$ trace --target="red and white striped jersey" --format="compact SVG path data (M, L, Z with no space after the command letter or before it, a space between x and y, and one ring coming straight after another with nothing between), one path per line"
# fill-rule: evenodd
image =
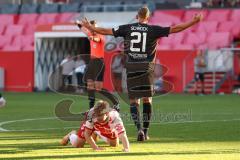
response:
M111 111L107 113L108 117L108 119L103 123L101 123L97 122L96 118L89 119L86 122L85 127L88 129L95 131L99 131L101 135L110 139L114 139L120 135L120 134L125 132L125 129L121 118L119 114L116 110L111 110Z

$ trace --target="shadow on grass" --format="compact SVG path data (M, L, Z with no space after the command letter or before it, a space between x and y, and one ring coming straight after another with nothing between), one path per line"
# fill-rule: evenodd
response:
M60 153L62 149L66 149L67 148L71 149L72 147L70 145L66 146L62 146L56 142L52 142L54 143L29 143L11 144L0 144L0 155L3 154L15 154L20 153L31 152L33 149L34 151L41 150L56 149L60 151ZM110 146L102 142L99 142L100 146L106 148ZM88 148L88 146L84 147L87 148Z
M118 157L137 156L152 156L171 155L193 155L198 154L202 155L207 154L233 154L240 153L240 150L236 149L231 149L227 150L207 150L195 151L191 151L183 152L185 151L177 152L147 152L149 153L143 152L132 152L128 153L120 152L111 153L93 152L93 154L87 154L69 155L65 155L47 156L42 156L24 157L5 158L3 159L5 160L21 160L40 159L57 159L76 158L88 158L111 157Z
M11 136L13 137L9 136L3 137L1 135L0 140L30 140L41 139L45 140L43 139L56 138L54 137L39 136Z
M0 144L0 151L1 153L1 148L5 149L8 148L15 148L21 150L34 150L49 149L63 149L61 148L65 149L64 148L56 143L46 143L48 144L42 143L33 143L35 144L29 143L23 143L19 144Z

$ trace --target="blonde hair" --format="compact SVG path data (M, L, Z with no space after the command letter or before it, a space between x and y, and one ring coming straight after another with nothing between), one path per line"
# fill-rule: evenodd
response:
M138 10L138 17L144 19L148 18L150 15L150 11L146 5L142 7Z
M105 101L100 100L100 101L97 102L94 106L94 114L97 115L101 115L106 113L110 111L109 103Z

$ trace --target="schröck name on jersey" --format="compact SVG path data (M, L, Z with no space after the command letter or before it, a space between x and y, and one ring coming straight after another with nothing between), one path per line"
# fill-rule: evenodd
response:
M131 26L131 30L134 31L148 31L148 28L147 27L137 26Z

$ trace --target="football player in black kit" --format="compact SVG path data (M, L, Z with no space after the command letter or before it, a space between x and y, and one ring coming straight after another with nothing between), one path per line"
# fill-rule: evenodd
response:
M107 35L112 35L115 37L123 37L125 44L124 52L127 56L126 68L127 72L127 80L128 94L130 101L130 110L132 118L138 130L137 141L143 141L149 139L148 133L148 129L150 124L152 109L152 97L154 93L153 87L154 73L154 62L156 55L156 47L158 39L162 37L166 37L170 34L180 32L196 24L201 21L202 17L201 13L197 14L188 22L173 26L169 27L163 27L155 25L149 25L148 22L150 15L149 9L145 5L141 8L140 8L136 17L138 21L137 23L122 25L116 28L110 29L92 26L86 18L81 21L82 25L91 30L100 34ZM141 121L139 108L140 102L141 97L143 101L143 126L141 125Z

